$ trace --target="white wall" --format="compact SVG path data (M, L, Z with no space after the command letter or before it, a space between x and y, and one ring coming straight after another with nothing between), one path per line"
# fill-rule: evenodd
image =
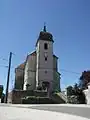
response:
M21 76L23 76L24 70L20 68L16 68L15 71L15 77L16 79Z
M37 67L36 80L37 82L40 81L38 82L47 81L51 83L53 79L53 42L50 41L40 40L39 39L36 50L37 52ZM44 43L47 43L48 44L48 48L46 51L44 48ZM47 56L47 61L45 61L45 57L46 53L48 57ZM47 73L44 72L47 71Z
M39 61L36 62L39 62L38 66L39 64L39 68L47 68L52 69L53 67L53 42L41 40L39 40L38 44L37 48L38 46L37 51L37 53ZM44 43L47 43L48 44L48 48L46 51L44 48ZM44 58L45 54L45 52L48 56L48 60L49 61L45 62L45 56Z
M86 98L87 104L89 104L90 106L90 86L89 84L88 89L84 90L84 91Z
M17 89L23 89L24 76L24 69L22 69L19 67L15 69L15 81L14 88Z
M30 85L29 89L32 90L34 90L36 86L36 55L29 55L27 60L26 63L25 69L24 82L24 90L26 90L26 84L29 84Z
M54 69L53 74L54 78L53 79L53 90L58 90L59 92L60 88L60 74L56 71Z
M53 56L53 69L57 71L58 69L58 65L57 67L58 61L58 59L57 58Z

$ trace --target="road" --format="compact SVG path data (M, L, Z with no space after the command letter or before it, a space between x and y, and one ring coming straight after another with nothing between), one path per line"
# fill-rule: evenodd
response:
M89 118L90 120L90 107L85 107L79 106L81 107L77 106L79 107L75 106L77 107L73 106L69 107L71 106L66 106L62 105L64 106L60 105L59 106L55 105L57 106L53 105L55 106L51 105L53 106L46 105L48 106L43 105L45 106L31 106L30 108L34 109L43 110L53 111L63 113L67 113L73 115L81 116L82 117Z
M40 120L43 116L43 120L56 120L54 119L59 120L59 119L64 120L77 120L75 119L80 120L90 120L90 107L86 106L82 106L81 104L81 106L77 105L79 106L73 105L75 106L69 105L59 105L61 104L57 105L59 104L55 105L56 104L52 105L14 105L6 104L8 105L2 104L0 104L0 120Z

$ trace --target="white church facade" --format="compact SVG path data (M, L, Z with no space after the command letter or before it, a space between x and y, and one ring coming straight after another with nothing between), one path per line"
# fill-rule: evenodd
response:
M55 54L54 56L53 49L53 43L54 43L52 34L46 31L46 27L45 25L43 31L40 32L37 42L36 41L35 51L34 51L30 54L28 55L24 64L23 75L23 90L36 90L38 86L39 87L43 87L43 86L47 88L50 92L58 90L59 92L60 90L60 73L58 71L58 58ZM22 72L22 70L16 73L16 84L19 83L17 79L17 75L20 75ZM18 71L18 68L16 68L16 71ZM18 73L20 74L17 74Z

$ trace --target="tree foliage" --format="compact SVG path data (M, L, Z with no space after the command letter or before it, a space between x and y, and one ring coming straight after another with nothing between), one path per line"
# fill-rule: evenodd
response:
M2 97L3 91L3 85L0 85L0 99Z
M70 96L74 94L73 91L74 93L73 88L72 86L69 86L65 89L67 89L67 96Z
M82 89L80 89L78 84L76 83L75 82L74 86L68 86L67 89L67 96L69 96L68 99L69 97L69 102L70 100L71 98L72 100L71 101L75 101L73 103L85 104L85 96ZM71 102L71 103L72 103L73 102Z
M1 98L1 103L4 103L5 95L3 92Z

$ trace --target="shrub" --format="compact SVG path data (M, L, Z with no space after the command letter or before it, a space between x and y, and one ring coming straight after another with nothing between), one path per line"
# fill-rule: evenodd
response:
M52 103L53 105L53 102L50 98L46 97L39 97L33 96L29 96L25 98L22 98L22 104L51 104Z

